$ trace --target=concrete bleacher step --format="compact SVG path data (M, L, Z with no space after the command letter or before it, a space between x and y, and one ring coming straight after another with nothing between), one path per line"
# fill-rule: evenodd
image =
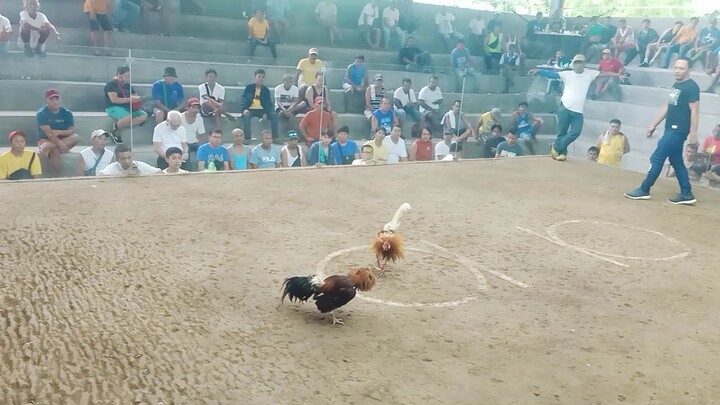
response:
M632 85L630 86L622 86L623 100L623 104L634 104L654 107L659 110L663 102L668 99L670 92L669 88L663 88L649 87ZM701 114L720 114L720 94L701 93L700 98L700 110Z
M675 82L673 69L663 69L655 67L643 68L635 66L628 66L625 70L631 74L630 80L634 86L660 88L671 88ZM696 81L702 92L711 84L711 77L700 71L693 71L689 76ZM597 65L587 65L593 69L597 69Z

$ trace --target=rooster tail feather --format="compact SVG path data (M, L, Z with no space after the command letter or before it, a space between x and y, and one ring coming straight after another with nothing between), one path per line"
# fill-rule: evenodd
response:
M396 231L399 227L401 218L405 212L410 211L411 207L409 203L403 203L397 210L394 216L390 222L384 225L383 230L386 231Z
M283 291L281 299L281 303L283 303L286 295L291 302L297 301L303 303L307 301L317 290L322 285L323 281L321 277L316 275L314 276L298 276L286 278L283 283Z

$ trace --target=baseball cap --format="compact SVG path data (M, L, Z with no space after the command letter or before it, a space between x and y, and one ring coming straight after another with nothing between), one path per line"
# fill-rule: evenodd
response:
M19 135L25 137L25 135L24 131L20 130L14 130L16 131L11 131L8 135L8 141L12 141L13 137L17 135Z
M105 137L109 136L109 133L103 129L95 129L91 134L91 140L97 137L100 137L105 136Z
M605 49L601 52L604 54L610 54L611 52L611 50L606 48L607 49Z
M191 106L196 105L200 106L201 104L198 98L193 97L188 99L188 106Z
M318 55L318 49L313 47L308 50L308 54L313 54Z
M586 60L584 55L582 54L578 54L574 56L572 60L573 64L575 62L585 62Z
M57 89L51 88L49 89L47 89L45 93L45 98L48 99L54 97L60 97L60 94Z
M374 75L374 80L384 80L383 77L383 75L378 73Z
M287 133L287 138L293 138L297 139L298 138L298 134L297 131L292 130Z

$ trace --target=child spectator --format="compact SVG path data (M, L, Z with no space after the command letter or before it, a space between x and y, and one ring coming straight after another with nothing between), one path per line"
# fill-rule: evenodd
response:
M433 154L434 150L433 143L431 137L431 132L426 128L424 128L419 139L415 139L411 145L409 156L409 161L429 161L434 160Z
M373 147L370 145L363 145L361 152L360 158L353 161L351 165L371 165L376 163L373 159Z
M600 149L596 146L590 146L587 152L587 159L596 163L599 156Z
M229 170L230 155L227 149L222 146L222 132L220 129L216 129L210 134L208 143L202 145L198 148L197 157L198 171L212 171Z
M183 162L182 157L183 154L181 149L176 147L171 147L166 150L166 162L168 167L161 171L165 174L178 174L187 173L189 172L180 168Z
M336 165L336 160L334 156L333 150L330 146L332 140L332 136L329 130L323 130L319 141L315 142L310 149L308 153L308 166L321 165Z

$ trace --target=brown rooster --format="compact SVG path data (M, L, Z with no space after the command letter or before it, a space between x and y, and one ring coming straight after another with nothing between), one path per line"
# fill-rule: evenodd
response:
M311 297L315 300L317 308L323 313L331 312L333 325L337 323L344 324L341 319L336 318L333 311L345 305L355 297L357 290L368 291L372 289L375 283L375 277L369 268L353 268L346 276L338 275L329 276L323 280L320 276L298 276L286 278L283 284L283 293L281 299L281 305L286 295L291 302L296 301L304 303Z
M383 275L385 271L388 261L396 262L399 258L404 258L404 241L402 235L396 232L399 228L401 216L412 208L409 203L404 203L399 207L391 221L383 226L383 230L379 232L372 242L371 249L375 253L377 261L377 268L380 272L379 275Z

